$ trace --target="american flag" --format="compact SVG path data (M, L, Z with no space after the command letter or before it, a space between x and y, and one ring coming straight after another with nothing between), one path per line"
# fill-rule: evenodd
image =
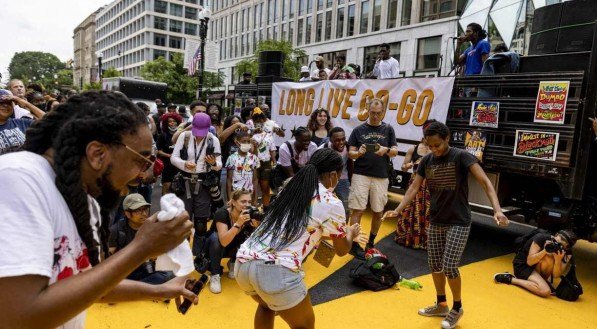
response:
M201 47L198 47L192 59L191 60L188 70L188 74L189 76L193 76L197 70L199 66L200 61L202 60Z

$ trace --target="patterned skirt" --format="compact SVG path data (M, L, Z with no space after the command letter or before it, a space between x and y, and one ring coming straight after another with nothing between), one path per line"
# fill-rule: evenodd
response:
M426 249L427 245L427 230L429 226L430 198L430 194L427 185L426 180L423 180L420 188L414 199L409 206L405 208L398 220L396 234L394 241L398 244L417 249ZM412 184L415 175L412 175L408 185Z

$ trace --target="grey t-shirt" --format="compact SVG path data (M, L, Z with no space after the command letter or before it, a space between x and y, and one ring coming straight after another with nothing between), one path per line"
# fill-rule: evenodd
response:
M468 201L468 178L469 168L478 161L476 157L462 149L451 147L445 156L440 157L436 157L432 154L428 154L422 159L416 173L426 179L431 196L430 223L441 225L449 225L468 226L471 222L471 213Z

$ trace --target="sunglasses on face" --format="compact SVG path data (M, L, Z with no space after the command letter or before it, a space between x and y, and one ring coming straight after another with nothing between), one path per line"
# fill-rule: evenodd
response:
M148 157L142 155L125 144L123 143L118 142L117 144L123 146L123 147L137 156L143 159L143 164L141 167L141 172L144 172L148 170L154 164L156 160L156 156L152 154L153 155L147 156Z

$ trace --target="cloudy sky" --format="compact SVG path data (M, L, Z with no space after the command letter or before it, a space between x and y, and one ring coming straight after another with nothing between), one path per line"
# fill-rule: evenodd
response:
M41 51L55 54L62 62L73 57L73 29L89 15L102 6L110 3L113 0L28 0L6 1L2 0L2 7L0 11L0 20L2 28L2 40L0 48L0 72L3 76L2 81L6 82L8 75L8 65L16 52L29 51Z

